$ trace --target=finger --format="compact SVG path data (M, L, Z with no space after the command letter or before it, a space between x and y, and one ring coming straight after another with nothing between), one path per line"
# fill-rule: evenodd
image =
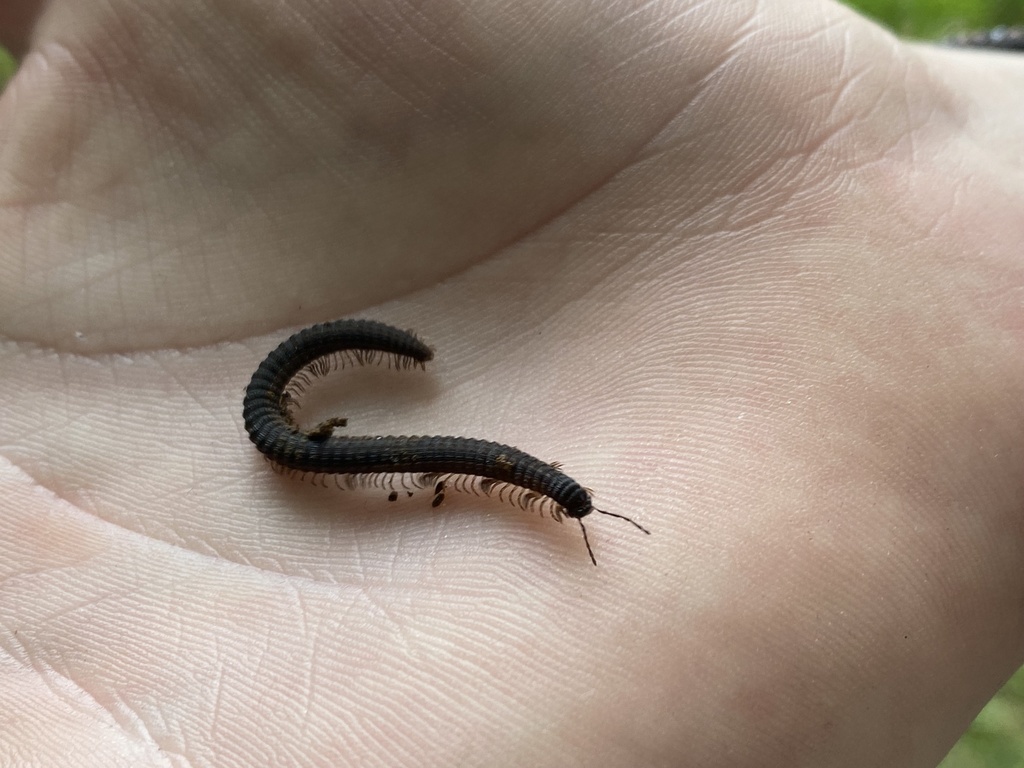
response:
M1008 178L1024 169L1024 116L1017 107L1024 98L1024 55L988 49L969 49L920 45L915 47L917 55L927 62L936 80L956 96L948 105L960 113L964 127L979 151L989 156L992 162Z

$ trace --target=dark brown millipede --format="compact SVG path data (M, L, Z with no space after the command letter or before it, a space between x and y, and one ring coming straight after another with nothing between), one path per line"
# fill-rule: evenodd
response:
M525 508L541 497L549 501L546 509L558 521L564 516L578 520L591 561L597 565L582 519L593 512L622 519L649 535L648 530L627 516L594 508L590 492L555 466L511 446L480 439L448 436L341 436L333 433L348 422L343 418L331 418L304 432L297 424L289 411L294 397L287 387L302 371L318 377L337 366L324 361L339 354L341 361L362 364L389 359L401 368L422 367L434 357L431 349L413 334L376 321L345 319L314 325L292 335L269 354L254 373L244 395L243 414L246 430L259 451L282 468L318 474L389 476L412 474L419 478L412 484L421 487L435 484L435 507L443 498L444 489L450 481L456 490L471 490L512 500Z
M988 48L1017 51L1024 51L1024 27L1018 26L999 26L991 29L971 32L966 32L947 38L946 43L956 46Z

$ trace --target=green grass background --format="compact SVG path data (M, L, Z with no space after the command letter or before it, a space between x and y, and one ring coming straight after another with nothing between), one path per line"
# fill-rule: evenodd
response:
M873 17L903 36L923 38L934 38L969 29L982 29L1002 25L1024 25L1024 0L846 0L846 4L856 8L866 15Z
M14 72L16 67L16 63L14 59L4 48L0 47L0 91Z
M847 0L847 4L876 19L902 35L926 39L939 37L968 29L979 29L1005 24L1024 24L1024 0ZM1024 768L1024 669L1021 669L1004 687L979 715L968 731L942 763L940 768ZM0 90L16 69L16 61L0 47Z

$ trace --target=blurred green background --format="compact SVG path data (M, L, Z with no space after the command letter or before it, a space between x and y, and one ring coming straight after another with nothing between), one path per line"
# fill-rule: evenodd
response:
M16 63L12 56L4 49L0 46L0 91L13 73L16 67Z
M1001 25L1024 25L1024 0L846 0L845 4L856 8L866 15L871 16L903 36L922 38L935 38L966 30L984 29Z
M874 18L904 36L920 38L935 38L966 30L987 28L1003 24L1024 24L1024 0L847 0L847 4ZM1021 669L1006 685L980 714L967 732L943 762L940 768L1024 768L1024 669ZM15 70L16 64L13 58L0 47L0 90Z

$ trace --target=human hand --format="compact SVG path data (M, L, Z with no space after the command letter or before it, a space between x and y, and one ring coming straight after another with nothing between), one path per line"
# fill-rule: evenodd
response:
M4 337L0 538L0 645L4 666L0 763L48 765L932 766L1022 656L1022 285L1021 63L1014 58L907 46L833 3L522 4L392 4L53 0L37 23L23 68L0 101L0 328ZM432 511L422 497L390 506L379 492L347 494L277 477L260 459L241 429L241 392L258 360L294 327L352 313L416 329L438 352L426 378L369 370L338 375L345 397L320 405L370 433L455 433L507 442L565 466L602 504L650 527L650 538L609 518L589 526L599 568L591 567L577 530L468 496ZM5 13L32 17L36 4L12 3Z

